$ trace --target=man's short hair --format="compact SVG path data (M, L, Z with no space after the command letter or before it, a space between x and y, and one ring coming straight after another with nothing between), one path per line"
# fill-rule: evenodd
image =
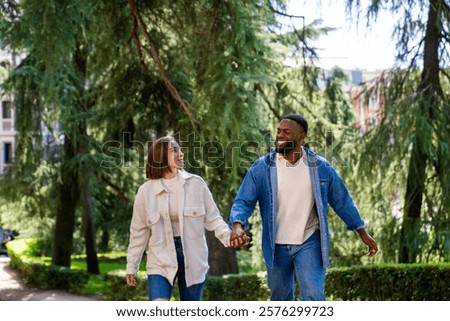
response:
M306 119L301 115L297 114L288 114L284 116L283 116L281 120L286 119L292 120L296 122L303 130L305 133L306 134L307 134L308 128L308 123Z

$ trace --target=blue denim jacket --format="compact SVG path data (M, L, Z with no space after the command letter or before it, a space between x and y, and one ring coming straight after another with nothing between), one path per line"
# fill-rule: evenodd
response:
M272 152L256 160L246 174L231 209L229 225L239 221L246 230L249 226L248 219L253 212L258 201L262 220L262 248L265 261L268 267L272 267L275 247L276 216L278 211L277 186L276 153ZM320 228L321 246L323 267L327 268L330 263L329 255L330 251L330 237L327 219L328 203L344 222L348 230L356 230L364 226L364 222L342 179L327 160L304 147L308 163ZM295 186L291 189L295 193Z

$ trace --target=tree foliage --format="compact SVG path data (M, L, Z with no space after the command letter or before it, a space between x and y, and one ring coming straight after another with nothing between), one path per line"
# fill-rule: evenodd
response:
M300 29L291 23L280 22L280 18L301 19L286 12L285 1L140 1L114 2L108 1L27 0L1 2L0 36L3 44L17 56L20 63L11 73L3 87L14 94L19 137L13 170L1 178L0 220L23 233L45 236L53 248L54 263L69 265L71 253L87 251L91 273L96 271L96 251L124 250L128 240L128 231L135 191L144 181L145 156L149 145L158 136L174 134L185 152L187 170L201 175L206 179L225 218L246 170L254 160L273 146L272 133L282 115L293 111L305 115L311 124L307 142L314 150L327 157L348 180L364 212L368 213L374 233L385 247L380 260L390 261L400 250L402 225L390 213L390 194L406 193L412 165L408 163L419 150L424 161L423 202L420 228L411 227L421 260L442 259L448 251L448 141L449 103L448 50L443 41L448 38L448 8L444 1L435 0L439 14L439 82L434 95L427 90L426 75L419 66L423 44L416 35L426 29L426 25L400 2L392 1L391 11L403 10L404 24L395 30L399 41L399 60L412 62L393 71L382 88L387 102L382 126L358 140L355 136L350 105L342 88L343 72L336 69L322 92L317 84L321 72L310 63L318 57L308 41L332 31L317 21ZM343 241L333 243L334 260L343 264L359 263L363 250L342 231L341 222L330 219L334 237ZM236 272L236 260L233 250L226 252L208 236L212 274ZM254 258L261 258L258 248L258 215L253 215ZM389 2L373 1L368 9L371 18ZM389 242L396 244L397 248L388 247ZM349 5L361 3L348 0Z
M450 133L448 125L450 121L450 98L448 94L450 53L448 48L450 11L447 2L439 0L428 1L369 1L366 8L368 24L373 23L381 11L388 10L398 17L393 36L397 43L397 62L395 68L377 84L376 90L381 90L385 101L385 107L381 124L370 131L362 138L358 168L358 175L364 175L379 182L368 188L365 194L377 198L375 210L378 214L373 218L393 228L383 243L391 260L406 262L437 260L448 260L450 241L449 234L450 192L448 176L450 149L448 144ZM392 202L402 197L399 216L395 220L390 213ZM347 1L349 7L361 8L363 4L359 1Z
M14 69L5 87L15 93L19 136L15 167L5 181L16 189L7 200L21 203L29 189L33 198L40 194L44 183L49 185L44 204L35 202L48 220L47 227L56 224L53 246L53 263L69 265L71 252L79 250L80 227L84 229L85 248L95 258L96 243L104 250L125 247L133 198L138 186L143 183L145 155L149 143L157 137L169 133L176 135L185 150L189 170L203 175L208 182L225 217L245 169L256 156L266 128L265 119L267 112L261 93L275 87L281 58L273 47L282 36L267 29L276 25L274 6L283 6L282 2L236 1L160 1L149 3L141 2L69 1L55 0L44 3L28 0L19 2L9 1L2 6L1 36L5 45L21 55L20 64ZM50 169L45 176L39 169L44 165ZM221 155L213 151L210 146L221 149ZM96 242L87 240L96 233ZM42 184L30 185L34 179ZM32 211L27 215L34 216L38 211Z

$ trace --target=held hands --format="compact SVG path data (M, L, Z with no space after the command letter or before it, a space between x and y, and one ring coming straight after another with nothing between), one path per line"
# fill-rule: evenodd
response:
M126 274L126 282L128 286L135 287L137 284L137 282L134 275L132 274Z
M233 227L230 236L230 246L235 249L240 248L249 244L251 238L247 236L243 228L242 227L241 223L237 222L233 224Z

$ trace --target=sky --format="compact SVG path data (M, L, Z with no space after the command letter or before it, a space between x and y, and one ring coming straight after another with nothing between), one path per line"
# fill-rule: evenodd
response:
M358 69L371 71L383 69L387 69L393 66L395 55L395 45L391 38L394 22L393 17L388 13L379 16L376 23L370 28L366 27L365 13L361 15L358 27L356 21L349 21L346 16L345 7L345 0L314 0L310 1L298 0L289 0L287 8L287 13L291 15L305 16L305 26L317 19L323 19L323 26L338 28L337 30L329 33L327 36L321 36L318 41L309 42L309 45L316 48L320 59L319 65L325 69L329 69L335 66L339 66L343 69ZM300 29L303 24L302 19L294 19L299 23L295 25Z

